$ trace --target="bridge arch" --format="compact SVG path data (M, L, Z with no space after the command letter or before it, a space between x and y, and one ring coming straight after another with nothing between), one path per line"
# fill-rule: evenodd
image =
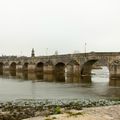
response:
M39 62L36 64L35 71L38 72L43 73L44 71L44 63L43 62Z
M26 61L23 65L23 71L28 71L28 67L29 63L27 62Z
M62 62L58 62L55 66L55 73L62 74L66 73L65 72L65 69L66 65Z
M54 71L55 71L55 80L61 82L65 82L65 77L66 67L65 63L61 62L57 62L59 63L56 63Z
M3 67L4 65L1 61L0 64L0 75L4 74L3 73Z
M1 61L0 63L0 71L3 71L3 65L4 65Z
M9 71L16 71L16 62L12 62L10 65L9 69L11 70Z
M95 59L96 60L92 59L94 60L89 60L83 64L80 72L81 72L81 75L90 75L91 73L92 68L93 64L94 64L99 60Z
M92 68L93 70L93 66L96 62L100 62L101 64L101 66L106 66L108 69L109 71L109 65L108 61L104 60L104 61L100 59L101 60L97 59L92 59L87 61L82 65L80 73L81 71L81 75L85 76L83 75L90 75L91 73Z

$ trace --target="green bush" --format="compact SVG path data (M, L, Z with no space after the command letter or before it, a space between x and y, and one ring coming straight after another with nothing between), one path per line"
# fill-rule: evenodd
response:
M54 113L56 114L60 114L61 113L61 109L58 105L55 109Z

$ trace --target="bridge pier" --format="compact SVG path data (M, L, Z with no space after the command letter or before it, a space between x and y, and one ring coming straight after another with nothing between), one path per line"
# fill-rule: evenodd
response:
M3 71L9 71L10 69L9 68L9 64L4 64L3 69Z
M45 65L44 63L43 72L46 74L53 74L54 71L54 67L51 61L48 61Z
M80 75L80 66L78 65L74 65L73 68L73 75L76 75L74 76L78 75L77 76Z
M16 67L16 72L22 72L22 70L23 66L21 64L17 64Z
M114 60L110 66L110 78L120 78L120 61L118 60L115 61Z
M73 75L76 76L80 75L80 66L78 65L72 65L68 64L66 68L67 70L67 75L69 76Z
M28 72L31 73L35 72L35 68L36 68L35 64L29 64L28 67Z
M54 74L44 74L44 79L45 81L49 81L50 82L54 80Z
M52 74L54 70L54 67L51 65L45 65L44 68L43 72L47 74Z
M73 66L68 64L66 68L67 72L67 75L73 75Z

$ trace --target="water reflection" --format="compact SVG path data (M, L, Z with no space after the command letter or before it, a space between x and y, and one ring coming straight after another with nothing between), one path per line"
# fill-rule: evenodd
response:
M80 83L92 83L91 76L81 76Z
M116 78L118 79L115 78L114 79L110 79L109 84L109 86L117 86L115 87L120 86L120 79Z
M115 98L119 97L120 99L120 89L118 88L111 87L107 89L105 94L103 95L105 96Z
M28 80L39 81L54 82L58 82L73 83L91 83L91 76L79 77L81 76L70 76L69 74L69 76L62 74L47 74L33 73L22 72L24 73L17 72L19 73L5 74L3 75L7 76L5 75L11 76L15 76L16 74L16 78L21 79Z
M54 81L59 82L65 82L65 75L61 73L59 74L60 73L56 73L52 76L54 76Z
M28 73L27 72L23 72L22 74L21 72L21 79L23 79L28 80Z
M44 74L44 80L50 82L52 82L54 79L54 75L52 74Z
M16 71L10 71L10 75L14 77L15 75L16 77Z
M70 76L66 76L66 81L65 79L66 83L80 83L80 76L72 76L68 75Z
M0 70L0 75L3 75L3 71Z
M25 80L31 80L35 82L36 81L40 81L53 82L57 82L72 83L88 84L92 84L91 85L95 83L105 83L110 85L108 86L120 86L120 79L109 79L109 76L105 74L102 74L96 70L97 71L96 74L95 74L91 76L69 76L71 75L67 76L66 74L61 74L57 73L53 74L41 74L38 72L34 73L22 72L9 71L11 72L7 71L3 71L5 72L0 71L0 75L4 78L13 78ZM98 73L100 74L97 74Z
M35 73L19 72L11 71L13 72L6 71L2 73L2 74L0 77L0 99L5 99L12 98L10 99L17 98L36 98L34 99L41 98L47 98L51 99L56 98L71 98L90 97L111 97L115 98L116 97L120 97L120 79L115 79L109 80L109 76L105 76L101 73L97 71L99 74L95 74L91 76L67 76L67 74L40 74L39 72Z

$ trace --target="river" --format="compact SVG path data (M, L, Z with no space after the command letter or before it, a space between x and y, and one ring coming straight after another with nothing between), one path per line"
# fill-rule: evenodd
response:
M58 76L56 77L52 75L42 75L36 74L38 75L33 74L13 73L11 73L7 72L0 76L0 99L1 101L5 101L21 99L62 99L67 98L71 99L84 98L107 98L111 97L112 98L116 98L120 97L120 78L119 80L113 79L115 80L109 80L109 72L106 67L102 67L102 69L96 69L92 70L92 76L90 77L83 77L83 78L71 76L67 77L62 76Z

